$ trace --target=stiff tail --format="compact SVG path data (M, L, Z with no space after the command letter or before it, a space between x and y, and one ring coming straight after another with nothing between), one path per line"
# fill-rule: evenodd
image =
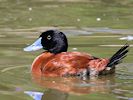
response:
M107 63L107 67L113 67L115 65L119 64L122 60L124 58L127 56L127 52L129 51L129 46L130 45L126 44L118 50L110 59L108 65Z

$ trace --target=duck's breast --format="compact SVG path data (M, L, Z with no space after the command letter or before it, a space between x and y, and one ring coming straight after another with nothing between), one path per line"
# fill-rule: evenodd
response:
M35 58L32 64L31 69L32 73L40 75L42 74L42 71L41 71L45 64L47 64L47 62L48 62L53 58L54 54L45 52L41 54Z

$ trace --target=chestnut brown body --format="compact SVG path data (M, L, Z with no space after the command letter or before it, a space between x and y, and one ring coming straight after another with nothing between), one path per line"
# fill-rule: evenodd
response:
M80 75L81 73L84 74L89 74L91 69L92 71L93 69L98 72L99 72L105 69L107 64L109 60L108 59L96 58L86 53L74 52L64 52L57 54L53 54L48 52L44 52L35 59L32 65L32 73L35 73L40 75L49 76L62 76L73 75L71 76L76 75Z

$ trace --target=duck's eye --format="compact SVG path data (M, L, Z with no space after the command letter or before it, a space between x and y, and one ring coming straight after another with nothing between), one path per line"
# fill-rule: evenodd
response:
M48 34L47 39L50 40L51 38L50 34L49 36Z

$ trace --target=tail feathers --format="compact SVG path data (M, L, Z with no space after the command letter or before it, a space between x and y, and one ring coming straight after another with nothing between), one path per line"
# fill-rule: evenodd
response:
M110 59L108 65L107 63L107 67L111 67L118 64L122 61L122 59L126 57L129 50L129 46L130 45L126 44L116 52Z

